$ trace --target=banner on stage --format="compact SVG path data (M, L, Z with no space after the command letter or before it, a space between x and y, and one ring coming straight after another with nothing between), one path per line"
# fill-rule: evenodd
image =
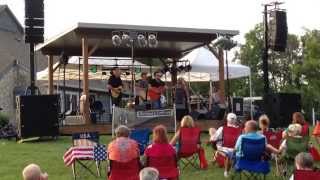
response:
M162 110L154 110L142 111L138 111L136 112L136 116L139 118L149 118L164 117L173 116L173 109L164 109Z

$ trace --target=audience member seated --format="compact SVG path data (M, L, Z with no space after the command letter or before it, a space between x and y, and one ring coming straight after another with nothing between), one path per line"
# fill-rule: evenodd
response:
M159 171L156 169L151 167L147 167L143 169L142 169L139 174L140 178L140 180L159 180Z
M260 130L259 133L260 131L263 135L263 133L269 131L269 127L270 121L267 115L264 114L260 116L259 119L259 126Z
M237 115L233 113L229 113L227 116L227 125L225 126L219 127L216 131L213 127L209 129L210 137L210 141L216 144L217 149L219 154L216 154L215 157L217 157L221 154L225 158L224 165L225 169L224 174L225 177L228 177L228 173L230 169L232 162L231 162L234 152L234 147L236 140L241 133L242 129L238 126ZM229 132L225 133L225 135L230 135L229 138L225 139L225 140L231 142L229 143L224 143L224 133L224 129L228 129L226 128L230 129L230 134Z
M288 146L287 148L287 142L289 138L292 139L298 139L296 140L302 139L301 133L302 127L300 124L290 124L287 130L286 135L286 139L283 140L279 148L279 153L285 154L287 150Z
M47 173L43 173L38 165L34 164L30 164L24 168L22 174L24 180L48 180L48 175Z
M179 176L179 173L177 165L177 161L176 152L173 146L168 142L167 133L166 127L162 125L157 125L153 130L153 143L147 147L145 151L146 163L146 167L151 167L155 168L159 171L159 175L160 179L175 180L177 180Z
M183 117L180 124L180 128L194 128L195 127L193 118L189 115L187 115ZM177 142L179 141L180 135L180 129L175 133L175 134L173 138L171 139L170 143L172 146L176 146Z
M115 140L111 141L109 145L108 146L108 158L115 161L122 162L127 162L133 159L135 159L139 157L139 150L137 142L129 138L130 131L128 127L121 125L115 130L116 138Z
M235 149L236 151L236 157L240 158L244 155L241 153L242 146L241 148L242 143L242 139L245 138L249 139L258 140L262 138L266 139L265 138L265 136L257 132L258 130L258 126L257 122L253 120L250 120L245 123L244 132L244 134L240 135L236 143ZM277 154L280 152L275 148L267 144L267 141L265 141L266 143L266 150L273 153Z
M295 112L294 114L293 112L292 119L292 124L299 124L302 126L301 130L301 134L300 135L304 137L308 137L309 135L309 126L307 122L305 121L304 117L301 112ZM286 138L288 135L288 129L286 129L283 133L283 138Z
M313 171L314 169L314 161L312 157L309 153L303 152L299 153L295 158L295 164L296 170L298 170ZM292 175L290 178L290 180L294 180L294 176Z

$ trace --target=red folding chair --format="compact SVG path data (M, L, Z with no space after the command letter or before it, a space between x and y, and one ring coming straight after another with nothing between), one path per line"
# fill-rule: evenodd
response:
M241 134L242 133L242 129L240 127L236 128L236 127L225 126L223 127L222 136L222 147L233 148L235 147L236 142L238 138ZM226 160L226 156L222 154L224 154L224 153L218 150L214 153L214 158L220 167L224 167L224 164Z
M268 130L270 131L264 131L263 134L266 138L267 139L267 143L273 146L274 148L279 149L280 143L281 145L282 137L282 132L284 131L280 130L275 132L273 131Z
M197 161L200 148L200 135L201 131L200 128L194 127L192 128L180 128L179 148L178 149L178 156L183 166L182 170L188 166L190 165L194 167L194 168L198 168Z
M320 171L316 171L300 170L295 170L294 173L294 178L292 179L297 180L305 180L307 179L312 180L310 179L315 180L320 179Z
M177 164L177 160L176 156L169 156L153 157L149 157L151 156L147 157L147 167L151 167L155 168L159 171L159 175L160 179L174 180L178 180L179 178L179 172Z
M111 160L110 159L110 164L109 175L108 180L139 180L139 173L141 168L139 158L135 159L134 159L128 162L119 162Z

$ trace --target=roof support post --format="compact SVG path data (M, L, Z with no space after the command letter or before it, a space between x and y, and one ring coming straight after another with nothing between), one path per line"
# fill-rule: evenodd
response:
M217 57L219 61L219 95L222 102L225 102L225 88L224 73L225 75L224 70L224 56L223 49L219 48L218 51L218 57Z
M224 56L223 49L219 48L217 49L210 46L207 46L208 48L219 61L219 93L219 97L223 103L224 101L225 103L225 89L224 74Z
M48 94L53 94L53 55L48 55Z
M84 103L83 115L85 119L85 124L89 124L91 123L89 111L89 80L88 75L89 67L88 60L89 56L88 39L86 36L83 36L82 39L82 47L83 65L83 94L86 97Z

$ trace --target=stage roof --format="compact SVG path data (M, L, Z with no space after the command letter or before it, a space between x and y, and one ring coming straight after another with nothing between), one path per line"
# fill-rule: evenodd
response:
M110 57L131 57L131 49L127 47L115 47L112 43L112 32L119 31L130 31L152 33L157 33L158 45L156 48L138 48L134 49L134 57L139 58L179 58L183 56L183 54L196 48L210 43L220 35L234 36L239 34L239 32L234 30L201 29L168 27L145 26L129 25L105 24L83 23L78 23L77 25L66 31L50 39L43 44L37 46L36 50L40 50L44 55L61 55L63 51L67 56L82 56L81 39L84 35L88 37L89 48L93 48L97 43L99 46L91 56Z

